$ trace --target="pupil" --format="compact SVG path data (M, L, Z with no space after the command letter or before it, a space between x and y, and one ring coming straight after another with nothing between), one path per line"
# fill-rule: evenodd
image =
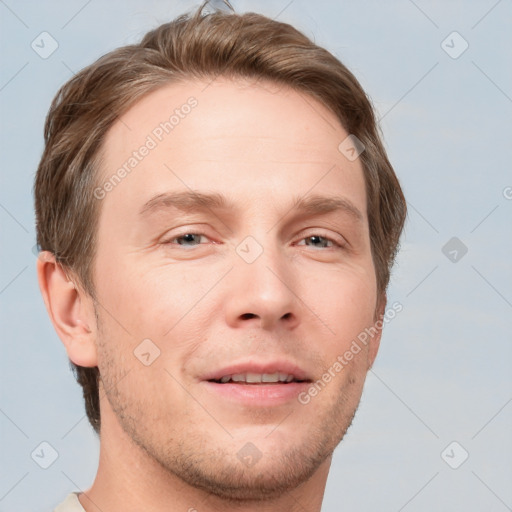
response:
M186 243L192 243L196 241L196 239L197 235L190 233L187 234L183 235L182 234L181 239Z
M314 235L309 237L310 241L315 245L319 243L322 244L322 237L317 235Z

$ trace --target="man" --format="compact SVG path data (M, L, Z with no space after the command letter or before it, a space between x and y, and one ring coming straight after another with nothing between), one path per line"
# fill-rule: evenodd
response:
M139 45L116 49L76 75L60 90L51 107L45 127L46 147L36 176L35 193L39 254L38 277L47 310L83 388L87 415L100 440L100 460L96 479L89 490L71 494L56 511L273 511L320 510L332 454L349 427L359 403L366 374L376 356L386 309L386 290L406 213L404 197L379 137L372 107L356 79L338 60L291 27L256 14L203 14L200 9L194 16L184 16L147 34Z

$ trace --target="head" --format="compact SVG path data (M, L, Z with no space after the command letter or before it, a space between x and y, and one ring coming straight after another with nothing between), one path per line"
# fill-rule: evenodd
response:
M363 330L373 326L384 313L388 283L406 213L405 199L381 141L371 103L355 77L335 57L289 25L255 14L202 14L200 9L195 15L181 17L147 34L140 43L114 50L74 76L59 91L50 108L45 127L45 149L36 175L35 196L40 281L48 284L47 263L60 270L53 294L43 292L45 301L83 391L88 419L100 435L102 414L105 410L143 451L193 485L232 497L251 497L254 490L271 495L305 480L331 454L350 424L360 398L365 376L378 351L380 329L311 401L288 400L271 407L234 407L214 381L230 365L252 361L264 369L267 360L277 361L310 386L319 381ZM242 465L239 452L254 446L262 458L252 467ZM298 391L307 389L301 383L290 384ZM356 141L355 154L345 150Z

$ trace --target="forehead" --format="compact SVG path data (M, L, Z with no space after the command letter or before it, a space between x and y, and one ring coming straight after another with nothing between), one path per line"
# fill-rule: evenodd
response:
M305 195L310 188L317 192L338 192L348 194L364 212L366 204L364 181L360 160L349 161L337 148L348 135L334 114L311 96L274 83L219 78L211 83L194 81L169 84L147 95L119 118L106 135L103 147L103 161L99 186L112 182L102 206L105 210L122 207L122 203L143 204L153 195L179 189L222 191L231 196L251 194L255 198L273 197L277 202L288 195Z

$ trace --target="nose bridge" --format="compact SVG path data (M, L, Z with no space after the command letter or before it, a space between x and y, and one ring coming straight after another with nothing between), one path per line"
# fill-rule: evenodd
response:
M248 290L251 289L253 293L256 293L267 300L276 301L283 298L284 294L282 289L284 285L283 281L286 277L286 265L284 260L286 256L282 250L273 239L272 232L261 235L259 235L257 240L252 234L245 238L237 247L237 252L239 259L236 266L243 279Z
M228 322L235 326L245 320L259 321L262 327L268 327L282 321L294 326L298 320L298 307L297 300L292 290L294 285L292 274L286 260L286 255L273 238L272 232L248 236L241 241L236 248L230 291L227 307Z
M255 241L252 242L253 247L249 246L253 256L258 256L252 263L242 260L246 263L240 262L240 272L246 274L243 279L248 279L247 284L258 294L263 298L276 301L284 296L282 288L286 288L283 281L286 277L285 264L284 260L285 256L282 250L273 243L271 236L267 236L258 254L258 246L254 247Z

